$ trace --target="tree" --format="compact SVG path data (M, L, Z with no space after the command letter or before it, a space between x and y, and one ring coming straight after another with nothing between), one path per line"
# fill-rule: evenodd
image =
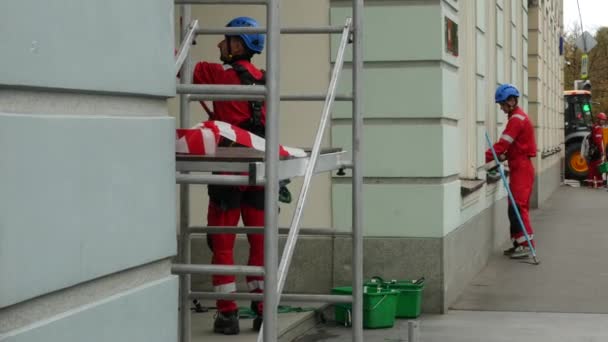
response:
M604 112L608 112L608 27L601 27L596 32L595 37L597 44L592 50L588 52L589 59L588 64L588 78L592 84L592 100L600 103L593 106L593 113ZM566 65L564 69L564 83L566 89L572 89L575 80L580 79L581 61L582 51L576 47L575 42L581 34L580 26L575 26L565 34L564 41L564 56L566 61Z

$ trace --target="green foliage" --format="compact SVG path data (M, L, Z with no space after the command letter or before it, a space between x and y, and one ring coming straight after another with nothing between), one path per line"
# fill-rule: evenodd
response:
M592 96L593 102L599 102L599 105L594 103L593 110L593 114L600 112L608 112L608 27L603 27L598 29L594 38L597 40L597 44L592 50L588 52L589 58L588 72L592 87ZM580 79L581 63L581 59L582 51L575 46L576 37L580 36L580 28L575 28L571 31L565 33L564 50L565 61L571 63L564 66L564 86L566 90L573 89L574 80Z

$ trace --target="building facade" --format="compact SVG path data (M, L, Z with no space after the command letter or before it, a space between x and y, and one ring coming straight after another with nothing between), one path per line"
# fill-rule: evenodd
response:
M0 255L0 342L47 341L177 341L178 279L170 273L171 257L176 254L175 227L175 204L174 119L168 115L167 98L175 96L175 84L173 48L173 1L81 1L42 5L37 1L7 0L0 5L1 38L3 49L0 71Z

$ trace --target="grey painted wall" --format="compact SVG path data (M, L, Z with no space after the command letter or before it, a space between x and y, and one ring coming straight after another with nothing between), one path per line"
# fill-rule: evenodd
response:
M0 2L0 40L3 62L0 66L0 248L0 341L20 342L43 341L132 341L164 342L177 340L178 278L170 275L170 258L176 254L175 224L176 220L174 131L175 119L168 116L166 98L175 95L174 48L174 12L172 0L59 0L55 1L7 0Z
M333 265L332 261L333 255L334 238L330 237L302 236L298 239L286 280L285 287L285 293L319 293L328 294L333 285ZM211 264L211 252L204 239L193 239L192 248L192 258L194 264ZM246 265L250 246L245 236L237 236L234 252L236 264ZM213 291L211 277L207 275L193 275L193 289L200 291ZM237 276L238 291L249 292L244 276ZM281 255L286 241L286 236L281 236L279 240L279 255Z
M549 158L553 158L552 165L544 167L544 170L538 172L536 176L530 203L531 208L540 208L544 203L560 186L562 177L562 170L564 163L563 158L559 158L558 154Z
M174 255L176 251L175 231L174 138L174 119L167 117L120 117L7 114L0 113L0 225L0 308L37 296L101 276Z
M468 221L445 237L443 243L444 277L444 288L445 294L444 311L447 312L448 307L458 298L469 283L486 265L490 257L498 248L503 246L509 239L509 226L507 212L507 199L503 198Z
M177 341L177 304L178 282L176 276L170 276L165 278L72 310L8 333L0 335L0 342L80 341L97 342L131 342L135 341L160 342Z
M0 9L0 40L2 47L2 62L0 66L0 85L70 89L80 91L94 91L141 94L161 96L171 96L175 94L173 15L173 0L65 0L47 1L25 0L3 0Z

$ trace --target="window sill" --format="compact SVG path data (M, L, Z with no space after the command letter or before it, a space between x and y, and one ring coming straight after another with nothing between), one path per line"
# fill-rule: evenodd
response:
M486 182L485 180L477 179L460 179L461 183L461 197L465 197L475 192L483 187L483 186Z
M561 152L561 147L557 146L557 147L552 148L542 152L541 155L541 159L544 159L549 157L560 152Z
M501 179L500 172L498 171L498 167L499 165L494 161L492 161L484 165L484 167L486 171L486 180L487 184L494 184L500 181ZM507 176L508 178L509 174L508 162L503 162L503 168L506 178Z

